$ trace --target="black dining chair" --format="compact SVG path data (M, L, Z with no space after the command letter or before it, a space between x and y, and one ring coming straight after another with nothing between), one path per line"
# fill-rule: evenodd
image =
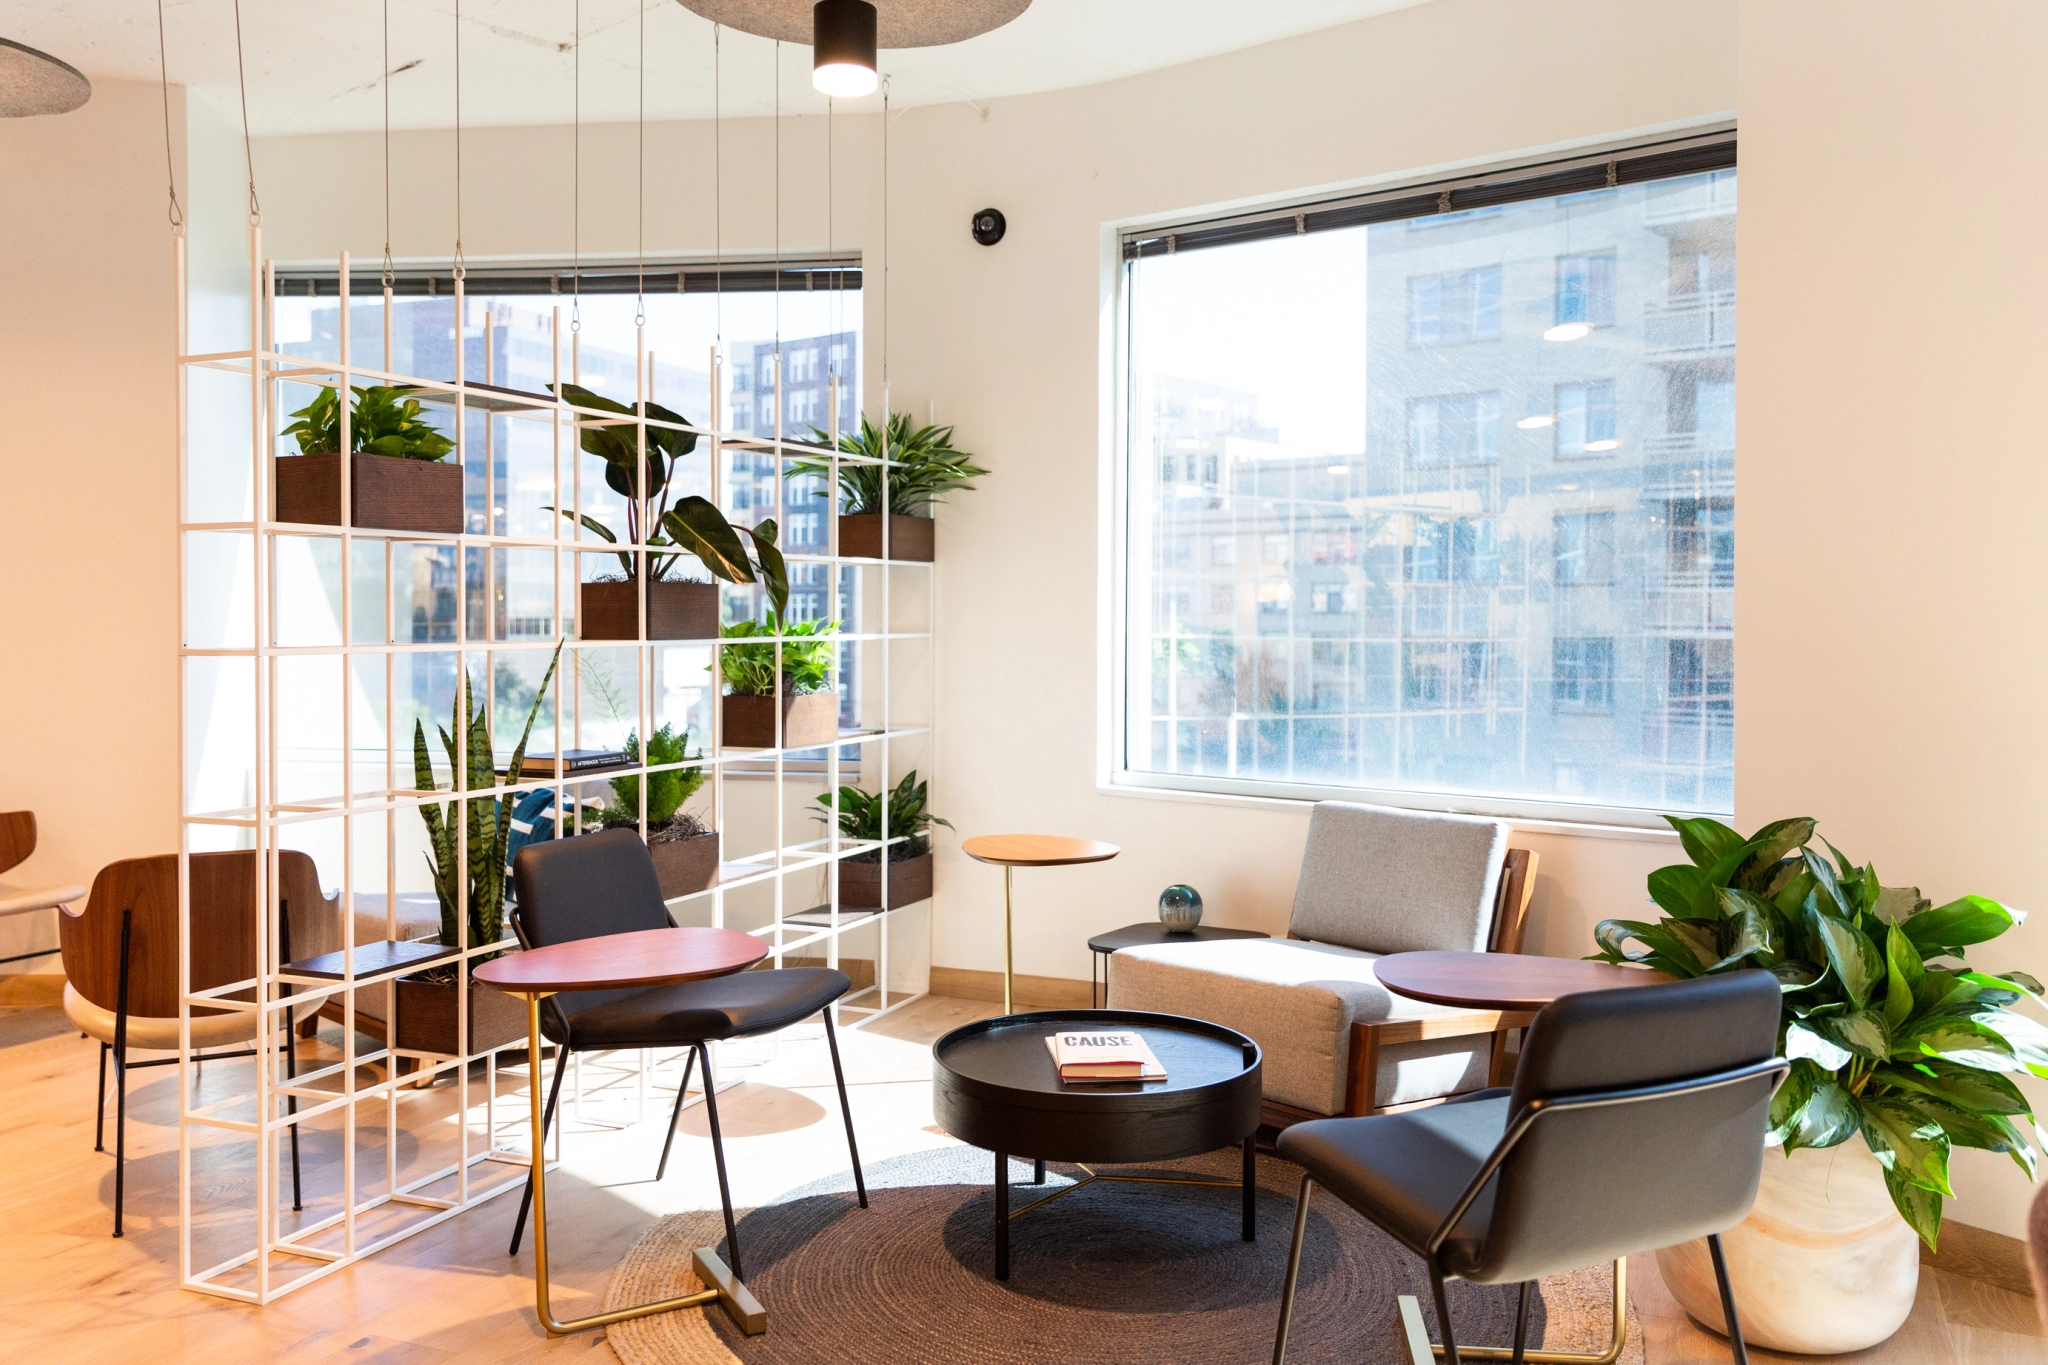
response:
M556 1065L533 1158L539 1161L571 1053L681 1047L690 1049L656 1176L663 1177L694 1066L700 1065L733 1275L743 1279L708 1044L774 1032L817 1014L822 1018L832 1059L860 1207L868 1204L830 1006L849 990L850 979L837 969L806 967L747 971L703 981L635 989L559 993L544 999L541 1010L543 1035L556 1045ZM651 857L637 833L624 829L526 845L513 860L517 902L511 918L520 943L528 948L628 932L672 927ZM510 1254L518 1253L532 1196L531 1170L510 1243Z
M1460 1365L1444 1287L1448 1279L1521 1286L1511 1360L1523 1361L1532 1286L1538 1277L1616 1261L1615 1349L1599 1356L1544 1352L1543 1360L1613 1360L1625 1320L1623 1260L1629 1255L1705 1237L1715 1269L1735 1361L1748 1362L1718 1234L1747 1216L1758 1191L1770 1099L1789 1064L1775 1055L1781 987L1768 972L1748 970L1687 981L1568 995L1543 1008L1529 1030L1512 1087L1480 1091L1439 1106L1399 1114L1303 1122L1282 1131L1276 1150L1304 1169L1274 1351L1275 1365L1284 1361L1312 1189L1319 1183L1425 1260L1447 1365ZM1645 1152L1676 1154L1651 1181L1624 1180L1622 1164ZM1420 1365L1430 1365L1430 1355L1419 1343L1410 1348ZM1497 1359L1509 1353L1491 1346L1473 1352Z

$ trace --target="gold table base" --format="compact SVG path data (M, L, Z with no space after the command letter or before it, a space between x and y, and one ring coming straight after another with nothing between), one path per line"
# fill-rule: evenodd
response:
M557 1320L551 1312L545 1199L544 1106L540 1081L542 1040L539 1005L546 992L526 996L528 1007L531 1114L534 1154L532 1169L536 1305L539 1322L550 1336L570 1335L623 1321L718 1302L746 1335L757 1335L767 1330L767 1314L762 1305L709 1247L696 1249L692 1258L693 1269L706 1288L693 1293L564 1321Z

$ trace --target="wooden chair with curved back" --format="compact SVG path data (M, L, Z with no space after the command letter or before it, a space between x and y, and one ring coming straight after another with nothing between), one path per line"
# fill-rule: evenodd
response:
M32 811L0 811L0 872L5 872L25 861L33 853L37 839L36 821Z
M85 896L86 888L76 885L49 885L38 887L18 887L0 883L0 918L62 907ZM0 812L0 873L4 873L28 860L37 847L37 822L32 810ZM1 965L52 955L58 950L53 948L44 948L0 958Z
M177 1056L132 1062L130 1050L175 1052L179 1046L178 858L173 854L117 861L100 870L83 910L60 916L61 948L67 979L62 1002L72 1024L101 1043L95 1151L104 1151L104 1105L108 1057L113 1056L117 1089L116 1168L113 1235L121 1238L125 1189L126 1074L129 1068L175 1064ZM256 975L255 851L191 854L190 987L198 993ZM281 953L323 951L335 933L333 903L321 895L313 860L303 852L280 851ZM254 1043L257 1017L250 1011L193 1007L189 1038L194 1052ZM300 1207L297 1125L291 1131L295 1210ZM231 1052L213 1052L209 1060L260 1055L254 1046ZM286 1065L295 1074L293 1048L286 1046Z

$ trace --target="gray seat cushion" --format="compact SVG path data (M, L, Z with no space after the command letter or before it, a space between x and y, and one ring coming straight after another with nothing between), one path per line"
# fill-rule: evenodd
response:
M1449 1103L1404 1114L1314 1121L1290 1126L1278 1136L1278 1154L1302 1166L1310 1176L1419 1254L1503 1136L1511 1105L1504 1090L1464 1103ZM1478 1263L1498 1183L1495 1179L1480 1194L1443 1246L1444 1265L1455 1274L1473 1269Z
M1485 951L1489 944L1496 887L1507 848L1509 826L1493 820L1323 801L1313 809L1289 931L1300 938L1381 954L1417 950Z
M558 998L567 1001L572 1046L578 1050L681 1046L700 1041L733 1039L776 1030L810 1017L846 993L851 981L844 972L819 966L743 972L699 981L620 992L571 993ZM560 1041L551 1027L547 1035Z
M1153 945L1122 950L1110 958L1110 1003L1117 1008L1155 1011L1206 1019L1249 1035L1262 1047L1265 1098L1320 1114L1343 1113L1350 1062L1352 1022L1458 1012L1389 993L1373 976L1374 955L1330 945L1271 938ZM1438 1097L1485 1085L1490 1057L1490 1035L1392 1045L1381 1050L1376 1096L1382 1106Z

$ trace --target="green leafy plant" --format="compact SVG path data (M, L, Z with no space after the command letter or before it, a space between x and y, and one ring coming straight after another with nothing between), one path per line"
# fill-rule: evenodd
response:
M350 420L351 450L433 462L441 461L454 447L454 443L425 420L419 400L403 396L413 390L401 387L352 388L353 404ZM325 386L308 406L290 414L299 419L281 433L295 437L302 455L336 454L340 449L340 407L337 389Z
M646 818L650 835L674 820L680 808L703 787L706 777L701 767L672 768L648 774ZM640 816L640 778L637 774L611 779L612 799L606 810L605 827L637 827ZM689 730L678 733L672 725L664 724L653 733L646 746L646 764L651 767L674 764L702 758L702 754L689 754ZM637 765L641 760L641 747L637 732L629 732L624 748L627 759Z
M721 634L728 640L752 640L756 643L726 644L720 650L720 671L733 696L771 696L775 694L779 649L783 695L792 696L817 692L826 688L830 672L836 624L829 621L788 622L776 611L771 611L763 621L741 621L725 624ZM772 637L783 636L779 645Z
M650 580L662 582L679 562L678 554L656 552L674 544L662 531L678 463L696 448L697 433L647 426L644 465L645 497L650 500L646 524L655 529L647 539ZM615 425L580 425L579 448L604 460L606 485L626 500L626 545L641 543L643 462L635 423ZM684 425L688 419L656 403L625 405L576 384L562 384L556 392L560 398L578 407L637 419L643 406L647 419ZM610 527L586 514L575 514L566 509L543 508L578 523L608 543L622 543ZM623 549L617 556L628 581L637 578L635 555Z
M877 842L883 838L885 809L887 834L892 838L908 835L905 842L890 846L890 862L899 861L929 853L929 826L942 825L952 830L951 822L928 812L928 783L919 780L915 769L909 771L885 800L880 794L870 794L855 786L845 785L839 787L837 821L840 833L848 839ZM820 793L812 817L823 823L833 819L831 792ZM878 850L853 856L849 861L880 862Z
M1660 921L1605 920L1595 927L1600 961L1638 962L1681 979L1754 967L1772 972L1784 990L1779 1052L1793 1064L1771 1104L1769 1142L1785 1150L1833 1147L1860 1134L1878 1160L1897 1210L1932 1249L1938 1235L1951 1151L1958 1146L2008 1153L2032 1178L2037 1155L2019 1120L2034 1120L2029 1103L2008 1076L2024 1072L2048 1078L2048 1029L2010 1008L2024 996L2041 1002L2042 984L2022 972L1991 974L1969 968L1963 949L1995 938L2024 920L2021 913L1974 894L1935 907L1913 887L1882 887L1872 865L1856 866L1824 839L1832 860L1810 850L1816 822L1805 818L1773 822L1748 838L1712 819L1668 817L1691 863L1660 868L1647 879L1651 897L1668 915Z
M440 906L443 945L459 944L458 901L466 872L469 945L494 945L502 937L506 860L515 796L508 795L419 807L431 841L427 858ZM449 729L436 727L451 767L465 774L468 790L487 790L498 785L488 706L475 704L466 671L460 681L451 724L463 737L460 744ZM537 691L502 785L515 787L521 776L526 746L560 657L559 644ZM422 791L436 788L435 774L422 722L416 721L414 744L416 786ZM458 806L465 806L466 856L457 826Z
M662 525L673 542L693 553L714 577L735 584L761 581L775 616L786 612L789 587L786 563L778 547L778 528L774 519L765 519L753 528L728 522L723 513L707 499L693 495L681 499L663 518ZM753 548L753 559L749 558L742 535Z
M908 413L891 413L884 430L863 414L858 432L841 433L837 447L841 452L878 460L886 457L892 464L841 462L838 474L843 512L848 515L887 513L914 516L956 490L973 491L973 479L991 472L973 463L973 455L951 448L954 427L930 425L912 430ZM831 477L830 461L815 459L792 463L788 472L794 476ZM833 441L829 432L813 428L813 443L830 447Z

